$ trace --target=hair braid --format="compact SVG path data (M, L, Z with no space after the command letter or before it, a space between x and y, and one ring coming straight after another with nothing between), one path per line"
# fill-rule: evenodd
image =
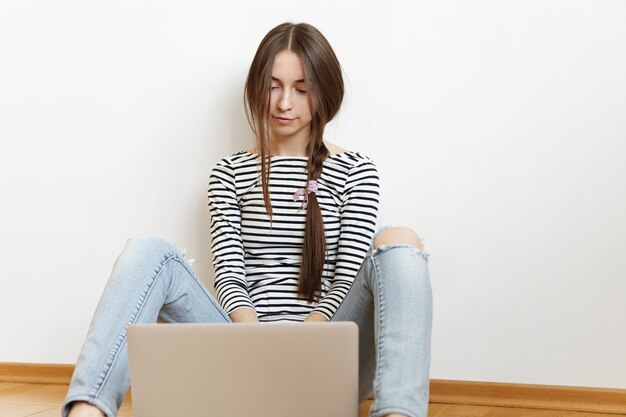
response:
M327 250L324 223L316 193L306 193L307 208L301 264L300 269L298 289L298 294L305 297L308 302L317 302L321 294L322 280ZM318 142L309 153L307 184L311 180L318 180L322 171L322 164L330 152L321 139L310 143ZM319 133L311 131L312 134Z

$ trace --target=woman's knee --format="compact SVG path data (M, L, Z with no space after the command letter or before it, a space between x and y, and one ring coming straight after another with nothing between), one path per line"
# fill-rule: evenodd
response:
M176 251L176 246L163 238L147 233L142 233L132 237L126 241L126 247L133 250L153 252L172 252Z
M133 256L148 260L148 259L155 258L163 259L165 257L173 255L177 252L176 246L167 240L149 233L142 233L132 237L127 240L124 250L124 252Z
M397 226L389 227L382 230L375 236L374 242L374 246L377 247L384 245L399 244L406 244L411 245L422 251L423 249L423 245L422 240L418 234L409 227Z

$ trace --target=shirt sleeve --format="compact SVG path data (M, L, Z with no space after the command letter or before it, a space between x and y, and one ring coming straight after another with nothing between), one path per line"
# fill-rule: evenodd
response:
M366 256L370 246L372 237L374 236L379 205L379 196L380 182L377 169L373 161L368 158L365 162L361 162L350 168L344 189L340 211L341 220L339 240L334 275L327 293L312 311L320 313L330 320L347 294Z
M235 175L232 165L227 161L223 159L216 164L210 175L208 195L208 201L210 216L211 248L213 257L212 262L215 272L214 287L216 291L218 301L228 315L239 308L246 307L255 309L249 295L245 269L244 251L241 233L241 213L236 194Z

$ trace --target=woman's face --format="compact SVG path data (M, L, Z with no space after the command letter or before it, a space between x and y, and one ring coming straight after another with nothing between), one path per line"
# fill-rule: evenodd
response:
M310 107L308 101L308 92L305 84L303 67L300 58L291 51L280 51L275 58L272 69L272 75L270 107L270 129L275 140L295 140L304 144L308 142L309 131L312 118Z

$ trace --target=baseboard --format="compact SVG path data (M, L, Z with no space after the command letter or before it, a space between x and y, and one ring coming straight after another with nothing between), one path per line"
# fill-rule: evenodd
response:
M431 403L476 405L555 410L620 414L626 414L626 389L599 388L486 382L445 380L433 379L430 382L430 399ZM0 363L0 382L36 383L49 384L69 384L75 365L54 364Z
M74 370L74 365L58 364L45 364L23 363L0 363L0 382L40 383L45 384L69 384Z
M445 380L431 380L430 395L430 401L434 403L474 405L494 406L518 408L543 409L616 414L626 414L626 389L602 388L544 385Z

